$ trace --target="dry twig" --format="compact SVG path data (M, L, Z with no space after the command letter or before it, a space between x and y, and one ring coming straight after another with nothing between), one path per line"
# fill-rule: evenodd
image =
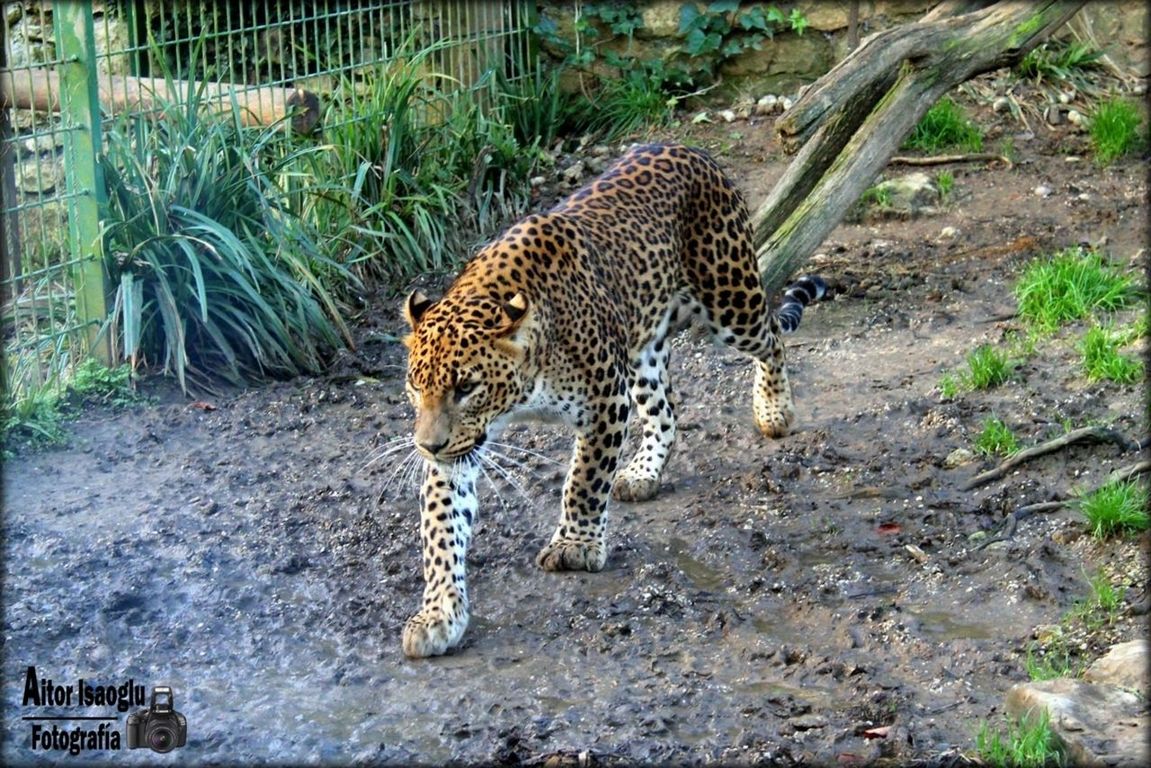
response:
M973 477L961 489L967 491L1002 477L1009 471L1020 464L1082 441L1113 442L1126 450L1133 447L1133 442L1123 435L1111 429L1100 426L1092 426L1074 430L1051 440L1021 451L1007 458L996 467Z

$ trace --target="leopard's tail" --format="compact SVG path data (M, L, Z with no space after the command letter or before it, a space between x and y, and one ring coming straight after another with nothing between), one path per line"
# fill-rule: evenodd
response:
M823 279L815 275L806 275L800 278L786 289L782 300L776 313L781 329L784 333L790 333L796 330L799 326L805 306L822 298L826 291L826 284Z

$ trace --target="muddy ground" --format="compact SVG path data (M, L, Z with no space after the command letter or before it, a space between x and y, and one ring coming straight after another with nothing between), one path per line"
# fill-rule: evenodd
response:
M603 573L544 574L532 562L554 525L569 438L551 427L516 427L506 440L538 453L496 488L485 488L470 565L474 619L461 649L445 658L411 662L400 654L401 624L417 607L421 589L416 496L393 460L368 464L384 445L409 429L396 303L381 301L359 329L359 347L326 376L283 382L228 395L186 400L162 380L144 384L154 402L125 411L92 410L71 425L70 447L18 454L4 463L4 764L53 756L30 748L31 715L111 714L119 731L127 716L115 710L23 706L26 667L56 682L171 684L189 733L180 763L477 762L593 765L627 761L956 764L972 753L981 723L1000 725L1004 692L1027 677L1025 661L1034 638L1063 623L1076 659L1089 661L1111 642L1145 635L1146 617L1129 612L1147 585L1147 540L1096 543L1073 507L1026 516L1008 539L994 541L1009 514L1026 504L1068 498L1138 457L1111 443L1078 445L1025 464L1004 479L967 492L962 484L993 461L945 462L956 449L969 448L987 415L1004 418L1025 446L1095 422L1137 439L1146 432L1140 387L1088 382L1078 367L1078 325L1039 343L1009 384L944 399L937 385L977 344L1013 345L1013 282L1028 259L1077 243L1094 244L1137 272L1145 260L1147 179L1145 157L1099 170L1075 128L1025 125L970 103L992 146L1011 136L1016 163L951 164L956 189L937 215L842 224L808 265L830 281L834 295L808 312L788 351L798 406L797 431L776 442L759 437L750 414L751 369L742 358L688 333L674 343L673 370L682 434L657 501L612 505L611 552ZM786 166L765 117L749 122L703 124L663 133L710 147L757 205ZM1116 621L1088 632L1066 618L1101 568L1125 597ZM149 762L157 756L145 750L83 753L92 761Z

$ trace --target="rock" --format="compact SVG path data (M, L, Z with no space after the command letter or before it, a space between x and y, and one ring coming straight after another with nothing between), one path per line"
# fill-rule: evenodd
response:
M1090 682L1115 686L1139 693L1146 697L1151 696L1151 685L1147 677L1149 657L1151 649L1146 638L1113 645L1106 655L1097 660L1086 669L1083 675L1083 679Z
M915 172L881 182L872 189L870 196L872 203L869 207L886 216L911 217L936 213L935 207L939 201L939 192L930 176L922 172Z
M1019 719L1035 717L1044 711L1048 714L1051 730L1067 752L1070 764L1084 766L1148 766L1151 756L1148 741L1151 731L1148 727L1147 708L1140 696L1117 687L1067 678L1019 684L1008 690L1005 707L1011 715Z
M59 162L51 158L43 160L34 158L20 162L17 166L16 178L17 188L24 193L33 194L48 194L64 183L65 177L64 171Z
M975 454L970 450L966 448L957 448L948 454L943 463L945 468L952 469L968 463L974 458Z
M1078 127L1085 128L1086 126L1086 119L1077 109L1070 109L1067 113L1067 121Z
M642 12L642 28L644 35L657 38L674 37L678 32L680 20L682 0L656 0L646 6Z
M725 122L729 123L734 122L736 118L736 114L734 110L728 109L724 109L717 113Z
M994 112L999 112L1008 111L1010 108L1010 99L1002 96L995 99L992 104L992 108Z
M942 240L954 239L958 234L958 230L952 226L944 226L940 232L938 238Z
M1034 187L1033 193L1038 196L1045 198L1049 197L1053 191L1051 187L1045 184Z

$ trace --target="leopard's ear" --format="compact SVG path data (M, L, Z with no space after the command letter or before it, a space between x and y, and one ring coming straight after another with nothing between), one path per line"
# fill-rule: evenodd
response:
M404 316L410 327L415 328L419 321L426 312L435 302L431 300L421 291L415 290L408 297L404 306Z
M529 310L529 302L522 292L518 292L510 299L502 304L501 308L504 316L499 335L506 336L514 332L522 323Z

